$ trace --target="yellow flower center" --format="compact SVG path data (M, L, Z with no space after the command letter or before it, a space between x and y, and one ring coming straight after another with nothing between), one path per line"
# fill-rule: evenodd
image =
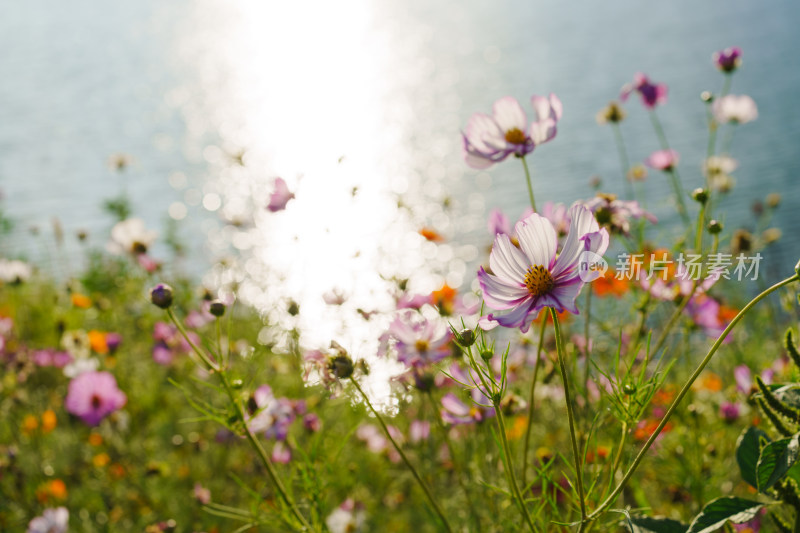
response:
M526 136L524 132L517 128L512 128L506 132L505 136L505 140L510 143L515 144L526 144Z
M540 296L550 291L554 286L554 281L551 274L548 269L541 265L535 265L530 267L525 275L524 280L526 286L530 294L535 297Z
M429 350L429 343L425 340L420 339L415 342L415 347L418 352L423 353Z

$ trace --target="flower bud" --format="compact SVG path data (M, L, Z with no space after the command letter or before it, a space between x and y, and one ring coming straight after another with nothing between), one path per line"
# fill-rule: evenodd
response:
M215 299L210 302L209 307L209 312L214 316L218 318L223 316L225 312L226 306L221 300Z
M715 220L711 220L708 224L708 230L710 234L715 235L721 233L723 229L723 226L719 221Z
M713 102L714 98L713 94L709 91L703 91L700 96L702 101L708 103L709 103Z
M699 203L703 205L708 201L708 194L706 190L702 188L696 188L692 193L692 198Z
M781 195L777 193L769 193L766 198L766 203L769 208L774 209L780 205L781 201Z
M150 299L153 304L162 309L167 309L173 304L173 290L168 284L157 284L150 292Z
M464 329L459 332L455 333L455 339L457 343L461 346L466 348L471 346L475 343L476 337L474 331L470 329Z
M481 351L480 355L483 360L487 362L491 360L493 356L494 355L492 350L487 348Z

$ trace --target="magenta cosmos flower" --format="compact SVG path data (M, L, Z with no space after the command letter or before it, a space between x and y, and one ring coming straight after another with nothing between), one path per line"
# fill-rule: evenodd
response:
M734 72L741 64L741 49L738 47L730 47L712 54L712 59L718 69L726 73Z
M651 83L648 77L642 73L637 73L634 77L633 83L626 84L622 89L620 94L620 98L624 103L634 90L641 95L644 106L648 109L652 109L657 105L665 103L667 98L667 85L662 83L658 84Z
M116 380L112 374L102 371L88 371L77 376L70 382L65 403L65 407L68 412L80 418L89 426L97 426L102 419L126 404L127 397L117 386Z
M520 250L514 246L507 235L500 234L496 236L490 256L490 267L493 274L489 274L481 267L478 273L478 279L482 289L484 302L491 308L506 313L488 315L482 323L487 324L494 322L505 327L519 327L523 332L527 331L531 321L542 308L550 307L559 312L568 311L578 314L575 300L585 282L594 280L600 273L587 270L581 263L586 260L584 251L601 256L608 246L609 236L605 228L601 229L591 211L581 204L575 204L569 209L570 228L561 252L557 257L557 233L550 221L535 213L516 224L515 230L519 240Z
M482 113L475 113L469 119L466 130L462 135L465 160L470 167L478 169L488 168L512 155L523 157L534 150L535 146L552 140L556 134L556 125L562 114L562 103L552 92L549 97L532 96L532 105L538 119L529 126L526 114L517 100L510 96L499 99L494 103L492 117Z

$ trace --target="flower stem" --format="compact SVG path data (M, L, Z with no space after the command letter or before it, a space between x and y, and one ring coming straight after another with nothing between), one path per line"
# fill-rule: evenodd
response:
M543 316L540 331L539 342L536 354L536 359L534 365L533 379L532 379L529 397L528 416L524 445L523 458L523 464L522 483L523 489L527 487L528 454L529 450L531 429L533 424L533 420L535 399L535 392L544 341L544 335L547 321Z
M668 170L677 199L677 205L678 211L684 222L688 227L691 223L685 203L684 197L684 193L682 188L680 178L676 166L674 165ZM650 115L653 126L659 139L660 144L663 150L669 150L670 148L665 133L658 117L654 109L650 111Z
M525 173L526 180L531 206L534 212L537 212L534 196L531 179L530 171L527 163L525 157L520 157Z
M621 132L621 129L618 123L612 123L612 129L614 133L615 141L618 151L622 173L623 182L625 183L626 195L626 200L633 200L633 185L628 176L630 168L629 160Z
M557 313L553 308L550 308L550 312L553 319L556 339L559 368L564 386L565 398L567 410L574 463L576 474L576 482L581 512L581 521L585 520L587 516L586 511L580 455L579 448L575 432L575 423L569 384L566 367L564 361L564 348L562 335Z
M388 439L391 443L413 475L425 494L429 502L442 522L446 531L451 533L452 529L444 513L433 496L426 484L408 458L402 449L397 443L390 433L386 424L381 416L373 406L368 397L355 379L351 375L350 380L361 395L370 410L378 420L384 431Z
M512 463L510 449L508 442L502 411L499 401L493 401L498 429L502 443L505 461L504 464L508 479L513 492L524 518L531 532L537 532L526 506L517 482Z
M292 500L280 479L274 466L266 451L247 425L246 414L238 396L233 389L228 379L226 371L211 361L209 357L192 342L187 333L171 309L167 309L168 316L195 353L207 366L208 370L218 375L225 389L229 399L235 408L237 417L242 423L244 430L244 435L263 463L272 482L284 503L288 506L301 525L301 531L309 532L314 530Z
M590 287L587 287L586 304L586 313L584 327L584 348L585 362L583 385L584 391L588 396L588 385L590 374L590 368L591 352L589 344L590 325L592 292Z
M606 509L612 505L642 461L647 452L663 429L682 400L723 342L727 336L750 309L767 296L780 288L800 280L800 272L770 287L751 300L732 320L714 343L707 354L684 385L671 404L659 424L647 440L620 482L604 502L593 512L587 518L588 522L594 520L602 514Z

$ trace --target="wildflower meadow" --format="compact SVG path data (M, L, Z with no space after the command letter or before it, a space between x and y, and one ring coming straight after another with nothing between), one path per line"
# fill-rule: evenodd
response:
M211 265L212 277L187 266L178 237L141 219L125 190L103 203L107 229L99 247L83 243L86 236L65 234L55 221L54 230L31 236L63 264L67 240L81 246L66 275L7 245L0 261L0 531L38 533L126 531L165 532L583 532L682 533L800 531L800 344L798 327L800 256L797 249L775 253L785 239L772 219L778 211L798 208L796 191L763 190L753 213L730 213L741 181L760 179L736 168L752 154L732 143L740 128L759 128L757 102L736 90L748 52L735 46L707 54L701 67L716 73L716 90L632 72L617 94L596 95L598 115L585 117L617 170L582 186L575 202L549 195L543 183L563 178L536 172L536 157L558 144L570 106L556 95L490 95L491 108L475 109L450 140L462 150L464 168L481 171L505 165L516 178L503 185L526 205L518 219L502 204L479 216L480 241L460 284L441 276L432 290L418 290L412 277L383 276L371 308L351 302L350 290L335 284L313 300L329 314L354 317L336 324L299 325L306 303L289 293L266 307L246 288L256 269L231 259ZM289 176L272 176L268 194L258 200L257 216L276 221L318 193ZM670 143L669 115L699 111L693 118L706 155L688 162ZM418 231L397 244L453 264L462 260L442 252L450 238L433 224L419 224ZM634 115L650 122L647 154L630 149L626 124ZM671 109L670 89L682 83L698 93L696 110ZM133 163L122 154L112 159L112 172L122 174ZM0 210L2 235L10 235L16 219ZM273 279L262 292L277 290L282 281ZM327 258L321 250L314 261L325 267ZM367 336L369 342L354 342L354 331ZM247 168L247 157L239 155L235 165ZM184 234L201 230L185 221Z

